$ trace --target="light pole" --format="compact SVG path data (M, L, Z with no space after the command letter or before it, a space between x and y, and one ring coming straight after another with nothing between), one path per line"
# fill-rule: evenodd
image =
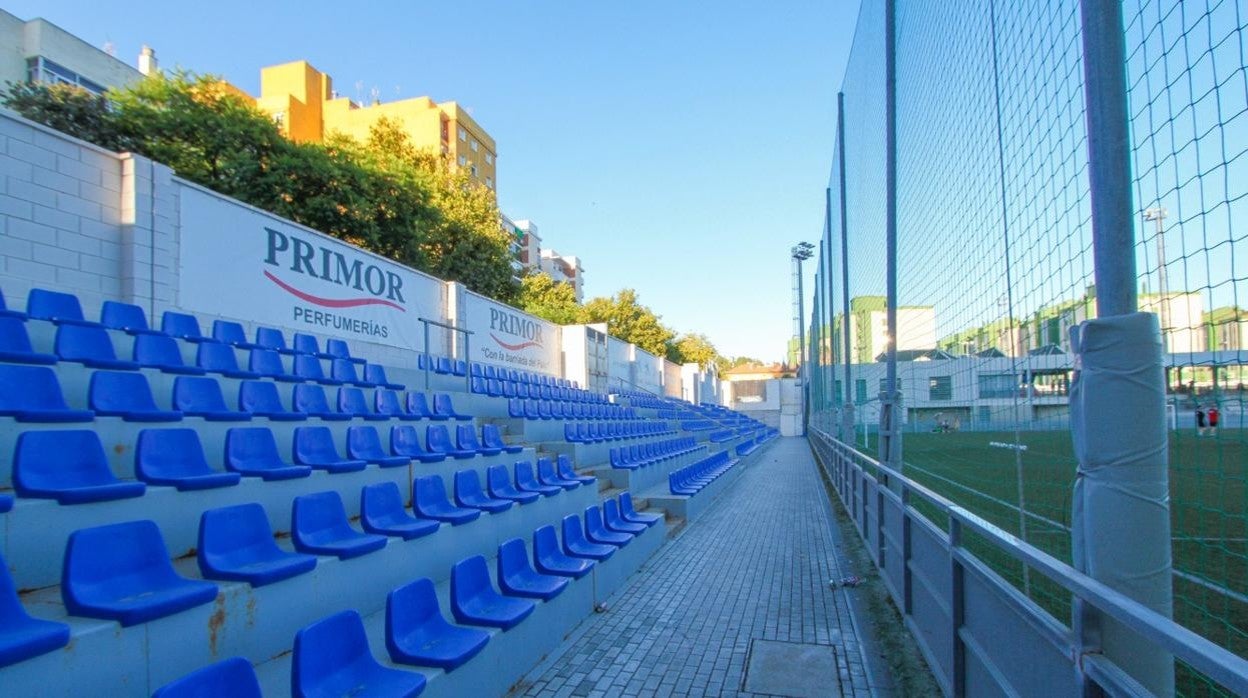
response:
M802 277L802 262L813 257L814 245L807 242L800 242L791 249L791 257L793 261L794 289L796 300L796 309L795 321L798 332L797 358L799 362L798 380L803 400L803 417L802 430L804 434L807 421L807 400L806 387L807 365L805 353L804 303Z
M1159 320L1164 349L1167 354L1170 350L1170 343L1167 331L1169 326L1168 317L1168 306L1165 245L1164 240L1164 219L1168 216L1168 212L1165 208L1157 206L1146 209L1144 213L1145 221L1155 221L1158 264L1158 288L1160 297L1159 310Z

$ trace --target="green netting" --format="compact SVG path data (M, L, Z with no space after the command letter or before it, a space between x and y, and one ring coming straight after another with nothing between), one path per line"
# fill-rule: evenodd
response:
M1064 561L1070 562L1071 499L1076 465L1071 442L1068 398L1073 366L1068 330L1095 314L1080 9L1078 0L1020 0L984 3L896 0L896 43L898 318L896 338L885 333L885 49L883 0L864 0L844 81L843 137L837 139L829 185L831 207L824 227L805 358L810 365L811 425L875 453L888 342L896 342L898 381L904 404L903 464L907 475ZM1135 185L1139 309L1159 314L1166 346L1176 621L1243 656L1248 656L1248 500L1245 490L1244 386L1248 379L1248 312L1238 295L1248 284L1236 257L1248 254L1248 6L1234 0L1126 0L1123 4ZM1001 573L1063 622L1070 617L1067 593L970 541ZM1184 695L1218 694L1218 687L1180 666L1178 689ZM1219 427L1197 433L1197 412L1220 411ZM853 434L840 432L846 407L855 414ZM844 201L837 162L845 156Z

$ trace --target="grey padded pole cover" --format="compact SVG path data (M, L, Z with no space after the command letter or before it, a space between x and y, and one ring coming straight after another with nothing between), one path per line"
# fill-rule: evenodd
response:
M1072 551L1075 568L1168 617L1172 617L1171 541L1168 476L1168 444L1161 334L1156 314L1140 312L1086 321L1071 331L1076 371L1070 398L1072 432L1078 467L1072 512ZM1173 656L1103 617L1099 620L1103 652L1154 693L1167 696L1173 693Z

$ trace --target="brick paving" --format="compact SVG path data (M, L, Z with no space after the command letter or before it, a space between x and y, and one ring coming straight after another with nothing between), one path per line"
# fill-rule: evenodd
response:
M657 552L612 600L608 612L589 618L529 676L521 688L528 696L751 696L742 689L752 639L834 646L840 683L822 695L863 696L877 695L869 682L858 631L845 592L830 589L827 581L847 576L840 540L818 472L804 438L782 438L761 453L708 511Z

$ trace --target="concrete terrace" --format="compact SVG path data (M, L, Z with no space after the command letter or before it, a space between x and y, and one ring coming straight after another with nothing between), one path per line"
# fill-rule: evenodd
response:
M867 623L856 616L848 590L830 588L828 582L854 573L845 560L843 542L816 466L804 438L781 438L762 454L702 517L681 530L611 600L607 612L587 618L562 645L528 675L516 692L531 696L736 696L769 695L868 696L889 694L882 681L874 680L864 647L872 642L859 631Z

